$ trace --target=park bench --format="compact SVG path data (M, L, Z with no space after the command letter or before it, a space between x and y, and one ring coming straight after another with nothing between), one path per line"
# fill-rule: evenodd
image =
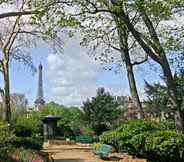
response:
M105 159L109 159L109 153L112 152L113 148L111 145L103 144L102 144L100 148L96 150L95 150L92 152L96 155L99 155L101 157L99 158Z
M93 137L89 136L81 135L82 136L77 136L76 138L76 142L81 143L92 143L93 141Z

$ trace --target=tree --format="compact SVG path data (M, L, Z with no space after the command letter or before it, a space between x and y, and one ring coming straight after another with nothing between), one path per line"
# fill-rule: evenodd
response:
M120 116L120 111L118 108L119 104L118 103L113 96L112 96L107 92L105 92L104 88L99 88L97 91L97 96L92 98L91 100L87 99L88 100L83 103L82 111L83 110L82 118L87 125L92 128L97 135L99 135L104 131L109 129L113 124Z
M95 60L100 60L105 66L108 65L112 66L112 65L116 64L119 70L120 65L125 65L125 70L126 68L131 97L133 102L135 106L138 110L138 118L143 118L144 114L138 93L134 73L133 66L138 65L147 61L147 55L142 51L140 49L138 45L130 34L126 27L118 17L110 13L111 12L107 13L104 9L101 13L97 11L102 9L101 8L100 2L96 1L78 1L80 8L77 13L80 15L79 19L81 22L80 26L81 24L82 45L86 46L90 46L92 52L95 56ZM136 57L135 50L136 48L141 56ZM132 20L135 24L138 21L132 17ZM99 50L101 54L98 58ZM107 67L106 69L112 69L108 67Z
M184 131L184 116L182 112L181 111L180 106L178 101L176 83L172 74L171 68L170 67L169 62L166 56L166 49L165 49L158 32L157 31L158 24L162 22L162 23L167 19L172 18L174 9L178 10L178 8L182 9L181 8L183 1L169 1L170 3L165 4L165 1L150 2L137 0L137 1L131 3L130 1L119 1L111 0L111 5L113 8L113 13L121 19L124 23L133 36L140 45L142 48L149 56L151 58L157 63L159 64L162 69L164 77L165 77L167 86L168 88L168 93L171 99L172 103L173 106L176 111L176 122L177 128L183 131ZM142 20L142 22L146 30L146 34L144 33L136 27L136 25L132 23L130 19L130 15L125 8L128 8L134 12L138 13ZM165 30L167 30L166 27ZM168 40L165 41L168 42Z
M64 14L63 11L68 4L69 6L69 2L65 1L53 1L51 0L42 2L37 0L32 1L28 0L21 0L19 1L10 0L6 1L1 1L0 4L2 6L10 8L10 12L0 13L0 20L2 27L0 33L0 69L2 73L4 82L3 95L5 110L5 119L9 124L11 120L10 92L9 73L9 65L11 60L14 59L29 66L34 69L30 54L25 49L35 46L40 41L47 43L51 45L52 49L56 50L57 49L61 49L62 42L60 38L58 37L58 33L62 31L62 29L68 25L74 25L75 21L69 17ZM55 18L59 16L59 18Z
M68 108L71 115L70 116L70 123L69 125L75 135L78 136L80 133L81 135L81 128L85 126L82 124L81 115L82 117L82 112L79 108L75 107L70 107Z
M171 111L171 104L169 100L169 97L167 93L167 87L165 85L161 85L160 83L149 84L149 83L145 81L145 91L147 98L145 99L146 109L147 107L148 111L152 111L153 110L155 112L161 113L162 111L166 112Z
M58 122L58 127L57 131L59 135L70 136L75 136L79 134L80 132L80 128L82 127L81 120L81 113L82 113L80 109L76 107L68 107L58 104L54 102L49 102L51 103L47 103L43 108L41 112L41 116L53 115L61 118L60 119Z
M145 82L145 92L147 96L147 98L145 101L146 104L148 109L150 109L154 110L159 113L163 111L164 112L172 112L173 110L172 103L169 96L167 92L167 89L166 84L164 79L163 78L164 84L158 83L160 82L156 83L150 84L146 81ZM179 73L175 74L174 78L176 82L177 91L177 95L181 105L181 110L183 113L184 100L183 95L184 97L184 73L182 69L181 69Z
M173 27L173 25L168 23L168 20L173 21L173 16L181 16L183 9L183 0L178 1L174 1L170 0L167 4L165 1L151 1L137 0L133 1L125 0L126 1L118 0L111 0L107 1L95 0L85 0L92 8L92 13L109 13L121 20L128 30L131 34L148 56L160 66L162 70L167 83L168 93L171 99L173 107L175 110L175 117L176 117L175 121L178 129L182 131L184 130L184 115L181 111L180 106L178 99L177 92L176 83L174 79L168 59L166 54L175 50L181 53L181 41L179 36L183 30L183 26L181 22L179 27ZM138 23L134 23L134 21L132 21L132 17L139 20Z
M28 101L24 94L20 94L14 93L10 95L10 102L12 115L11 118L12 121L18 117L19 116L26 114L27 112Z
M125 25L123 24L122 23L120 19L114 18L116 23L118 35L119 37L120 50L122 59L123 62L124 60L126 67L128 80L129 82L129 86L132 99L132 100L134 104L138 109L138 119L140 119L144 118L144 114L141 102L139 97L137 88L134 74L133 67L135 65L137 65L145 62L146 60L147 62L147 55L146 58L138 62L137 61L133 63L132 63L130 55L130 50L129 43L128 38L129 40L129 33Z
M58 123L61 125L66 126L68 126L70 122L70 115L71 115L69 111L69 109L62 105L58 104L54 102L49 102L51 103L47 103L43 108L41 112L42 116L52 115L56 116L61 117L61 118Z

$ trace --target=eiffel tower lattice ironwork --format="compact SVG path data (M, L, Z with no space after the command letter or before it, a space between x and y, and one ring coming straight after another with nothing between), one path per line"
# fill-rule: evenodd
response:
M43 86L42 71L43 67L41 63L40 64L38 68L38 84L37 95L36 99L34 103L35 103L35 108L38 110L40 110L41 107L42 109L42 107L45 103L43 95Z

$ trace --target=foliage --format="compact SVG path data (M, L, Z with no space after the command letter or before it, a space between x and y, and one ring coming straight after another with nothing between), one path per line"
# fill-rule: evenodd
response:
M42 134L43 131L42 126L40 114L38 112L34 112L30 114L29 115L29 116L26 115L18 117L14 125L12 125L13 129L15 129L15 132L17 136L27 136L31 135Z
M16 156L18 156L20 161L23 162L32 162L34 160L34 156L30 158L30 152L29 152L26 150L22 148L21 148L17 150L18 154L17 152L18 155Z
M145 102L146 104L146 108L151 111L152 110L156 110L153 112L158 112L160 113L162 111L168 112L166 111L170 110L170 108L168 104L169 104L169 97L167 93L167 89L166 86L162 85L159 83L155 83L152 85L147 82L145 82L145 92L147 96L147 98Z
M12 127L15 131L15 134L19 137L25 137L41 135L43 134L43 129L42 125L41 118L49 115L53 115L59 117L60 117L56 130L57 136L61 136L70 137L79 135L82 132L80 131L81 125L81 110L75 107L73 107L69 108L58 104L53 102L50 102L44 106L41 112L31 112L30 114L21 116L16 119L15 123L13 123Z
M4 114L3 109L3 105L4 104L0 103L0 121L4 120L3 119L3 112Z
M25 149L21 147L22 148L19 148L15 149L12 155L10 155L10 157L12 160L18 162L16 161L25 162L43 162L45 161L42 155L40 155L37 151L29 150L30 149L26 150Z
M95 133L92 128L86 127L83 128L81 133L84 135L94 136Z
M8 161L9 155L10 155L16 150L23 147L25 149L40 150L42 147L43 143L43 139L39 136L34 134L30 134L30 133L29 128L28 131L29 133L25 132L22 135L19 131L20 134L17 135L21 135L19 137L15 136L15 135L11 128L6 125L2 123L0 123L0 159L2 159L6 161ZM24 128L24 131L26 131L27 129Z
M151 121L136 120L134 121L130 121L117 128L116 130L110 131L103 133L100 137L100 141L101 143L105 143L113 145L116 149L120 151L124 151L134 155L141 156L150 160L164 162L179 162L184 160L184 136L182 133L178 132L175 131L175 128L173 123L169 123L165 122L163 123L159 123Z
M16 137L16 138L12 143L12 145L16 148L24 147L22 148L26 149L38 150L42 149L43 142L43 138L39 136L33 136L29 137Z
M151 121L138 120L134 120L123 124L114 130L108 131L103 133L100 137L100 142L109 144L115 147L115 149L119 151L122 150L129 150L131 147L130 141L132 138L133 137L141 133L146 132L152 132L160 130L167 130L174 129L174 128L173 124L162 122L164 123L159 123Z
M21 116L25 116L27 114L26 109L26 107L22 108L23 107L13 107L12 105L11 109L12 107L11 111L12 109L11 114L11 123L15 122L15 120Z
M26 113L28 102L28 101L24 94L23 94L14 93L10 95L11 112L11 119L12 121L16 120L17 117L27 114Z
M126 29L129 36L130 34L130 39L127 37L128 40L130 40L130 48L133 41L133 46L139 47L132 50L133 56L131 57L135 58L135 62L132 61L132 65L141 63L143 53L153 60L153 62L159 65L166 80L168 90L167 92L172 102L172 107L174 111L178 111L178 107L179 103L177 99L177 90L171 66L173 62L178 59L177 64L182 66L181 62L183 62L183 47L182 42L181 35L183 35L183 22L181 18L183 15L183 0L175 1L170 0L166 2L162 0L160 1L152 1L136 0L132 1L126 0L116 0L107 1L101 0L84 1L77 0L80 5L81 13L83 16L81 20L83 22L81 26L84 25L83 29L85 30L87 25L89 31L85 33L85 38L84 45L89 44L93 45L93 40L95 40L96 45L92 50L99 47L102 43L106 44L108 48L106 53L102 53L104 57L105 63L109 63L107 58L109 53L113 53L112 49L118 49L122 50L128 42L122 42L121 47L117 46L118 42L118 35L121 39L125 35L126 37L125 31ZM176 123L178 127L178 129L182 130L184 126L182 124L183 120L183 116L180 112L175 114L178 115ZM115 26L113 18L118 21L121 27L125 26L125 30L122 30L118 31L118 26ZM110 62L114 59L114 57L110 57ZM102 45L101 50L106 49ZM173 50L177 54L173 56ZM117 35L119 31L121 34ZM174 17L178 17L175 20ZM135 49L142 49L140 50L136 50ZM168 58L170 55L171 59ZM175 24L174 26L171 24Z
M15 131L13 132L17 135L15 136L22 137L27 137L32 135L33 134L33 130L30 128L23 125L15 125L14 128Z
M145 82L145 93L147 94L147 98L145 101L147 110L149 111L153 111L159 113L162 111L167 112L168 112L172 111L171 106L172 105L167 92L167 88L165 85L165 84L158 83L150 84L147 82ZM184 97L183 99L184 93L184 72L181 68L179 73L178 71L178 74L175 74L175 78L177 90L177 97L180 102L181 110L183 110L184 108ZM165 82L164 78L163 81Z
M53 102L49 102L51 103L46 104L42 110L41 114L42 118L43 116L52 115L60 117L60 119L57 126L58 126L57 131L58 135L68 137L75 136L80 134L81 120L81 111L79 108L75 107L66 107Z
M66 7L68 11L71 4L69 1L61 1L57 2L52 0L45 1L31 0L33 1L27 0L12 1L6 0L8 1L0 1L1 8L10 8L14 11L3 11L0 15L0 23L2 24L0 32L1 38L0 36L1 68L1 72L3 76L4 84L3 95L5 113L5 119L9 124L11 120L10 92L10 87L9 72L10 60L14 59L15 60L31 68L32 71L35 72L35 70L29 48L33 48L41 41L51 46L49 47L56 52L61 52L62 46L61 32L67 32L66 26L75 26L78 22L68 14L65 14Z
M92 147L93 147L93 150L98 150L102 145L102 143L98 142L99 143L94 143Z
M118 108L119 104L118 103L113 96L112 96L102 88L99 88L97 92L97 96L92 98L90 102L89 98L84 104L82 108L83 110L82 118L86 124L94 130L95 134L99 135L104 131L110 128L113 124L119 117L121 113L119 109Z
M15 139L12 143L12 145L16 148L22 147L26 149L40 150L42 148L43 142L43 137L41 137L43 130L41 121L40 114L36 112L31 113L33 114L29 114L29 117L25 116L24 116L17 118L16 122L13 126L12 124L12 129L14 129L14 132L17 137Z
M2 123L0 123L0 159L1 159L5 158L12 149L12 147L11 142L15 140L15 134L14 136L13 131L10 130L8 126Z
M158 131L151 133L147 133L149 132L139 134L133 137L130 142L133 148L131 153L136 154L140 156L143 156L149 159L162 162L179 162L184 160L184 135L178 132L169 130L164 130L166 131Z
M65 125L63 126L69 125L70 119L70 114L69 110L65 107L54 102L51 102L47 104L43 107L41 114L43 116L51 115L60 117L62 118L58 121L58 125Z
M69 108L70 116L70 121L69 126L73 132L75 134L73 135L77 135L81 134L81 129L83 126L81 117L82 116L82 112L79 108L75 107L71 107ZM91 135L94 133L92 131L88 130L89 131L85 130L88 131L84 134Z

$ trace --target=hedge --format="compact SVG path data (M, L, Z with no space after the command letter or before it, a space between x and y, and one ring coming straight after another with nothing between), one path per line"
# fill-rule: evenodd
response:
M134 155L140 156L146 158L150 160L155 160L154 162L158 161L163 162L177 162L184 161L184 135L181 133L176 131L173 123L161 123L150 121L138 120L134 120L136 121L132 121L122 124L121 126L114 130L105 132L100 136L100 142L112 145L116 148L117 151L122 151L127 152Z

